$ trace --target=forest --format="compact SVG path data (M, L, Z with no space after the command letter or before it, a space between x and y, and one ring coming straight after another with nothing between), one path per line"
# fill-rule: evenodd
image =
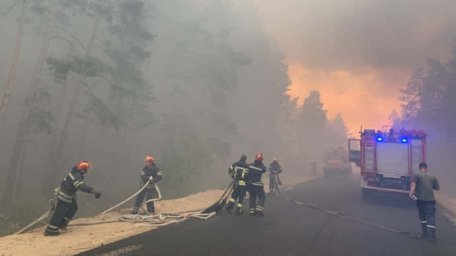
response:
M341 115L329 119L318 90L312 90L302 102L286 94L290 85L285 56L271 36L265 33L253 7L248 2L240 1L236 3L220 0L141 1L135 0L4 0L0 7L0 207L0 231L2 235L34 219L47 208L47 201L71 167L81 160L91 161L93 167L87 175L87 182L103 193L99 202L82 194L80 215L92 215L137 190L144 156L152 153L164 175L161 188L165 198L174 198L207 189L224 187L228 181L227 167L244 153L252 160L255 153L263 151L267 165L275 157L279 158L286 172L298 175L308 171L310 162L320 162L325 149L346 144L347 130ZM456 59L444 64L434 59L426 69L419 69L403 92L404 104L404 123L422 124L431 121L436 125L430 128L450 133L456 123L444 117L455 108L450 97L455 97L456 89L451 80L456 74Z

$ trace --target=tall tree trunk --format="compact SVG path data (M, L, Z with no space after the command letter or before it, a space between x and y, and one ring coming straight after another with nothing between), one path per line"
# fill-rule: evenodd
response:
M25 136L26 132L24 130L24 124L20 124L19 129L20 130L16 135L15 142L12 153L11 163L8 169L8 173L6 181L5 188L2 200L2 205L6 207L11 205L13 200L14 185L16 184L16 171L20 161L20 156L24 146L25 140Z
M65 118L62 130L58 137L56 146L55 153L49 163L49 168L46 168L44 178L44 187L45 196L55 186L58 179L57 175L60 168L62 168L61 164L61 160L64 147L67 143L69 130L71 126L74 114L78 101L79 92L79 88L77 84L75 84L74 89Z
M22 174L23 170L19 169L20 174L18 179L14 173L18 171L18 168L23 168L24 164L20 164L26 160L24 160L27 144L24 142L29 138L28 130L29 122L27 118L29 110L26 106L22 113L19 128L17 131L14 149L11 157L7 176L12 178L7 180L8 184L7 189L12 190L5 192L5 196L13 196L14 185L16 184L21 185ZM48 51L49 41L52 29L52 22L55 16L55 6L54 4L49 14L45 19L43 26L44 30L43 31L42 41L37 63L35 65L32 79L28 93L25 101L28 101L35 91L39 83L42 67ZM2 201L8 203L12 202L12 198L6 198ZM24 9L25 0L22 4Z
M27 143L24 143L22 150L21 154L20 152L20 157L18 169L18 177L15 191L16 195L20 195L22 191L22 183L24 171L25 161L26 156L27 152Z
M56 110L58 110L54 114L56 120L55 125L52 131L47 157L45 160L45 167L44 171L42 191L44 196L48 196L51 188L55 184L49 184L47 180L50 173L52 173L51 168L52 168L52 164L57 154L56 149L59 138L58 126L58 122L61 118L64 109L64 105L69 85L68 84L70 79L66 79L63 83L58 97L58 101L56 104ZM71 46L69 55L74 48Z
M15 48L11 65L8 74L7 80L5 86L4 91L0 98L0 123L3 123L5 115L6 106L11 95L11 90L16 78L16 72L20 57L21 48L23 39L23 32L26 15L27 0L22 0L22 6L21 15L19 21L16 37Z
M83 123L81 136L81 140L79 152L79 159L84 159L85 155L85 151L86 145L87 139L86 141L88 131L89 121L89 112L88 112L84 115L83 119ZM99 24L99 18L98 16L94 18L94 23L91 36L87 45L87 49L86 56L91 56L94 45ZM82 82L83 80L85 85L88 85L87 80L83 78L82 77Z
M48 166L45 170L45 173L43 183L43 192L48 193L56 183L60 177L57 175L60 169L63 168L61 160L63 156L63 152L68 140L69 129L70 129L74 115L78 102L78 97L81 92L81 88L77 82L74 82L74 90L65 119L62 130L60 134L57 138L55 144L56 145L55 152L51 147L50 151L51 159L49 162ZM90 54L93 48L96 36L98 29L99 18L96 16L89 41L86 48L86 56L90 56ZM78 81L85 79L76 79Z

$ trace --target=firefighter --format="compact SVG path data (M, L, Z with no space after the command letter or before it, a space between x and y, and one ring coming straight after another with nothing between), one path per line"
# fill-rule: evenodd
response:
M269 188L269 193L271 194L275 193L274 192L278 194L279 193L278 188L279 185L282 185L280 180L279 175L282 171L282 169L277 158L274 158L269 167L269 175L270 179Z
M233 180L234 185L234 189L227 204L226 209L229 213L234 206L236 203L236 215L243 215L243 203L246 192L247 180L248 176L249 168L248 164L246 163L247 157L244 153L238 162L236 162L230 166L228 171ZM237 204L236 202L237 199Z
M261 152L256 155L254 163L249 164L249 173L248 178L249 182L248 186L249 196L249 214L252 216L264 216L265 193L264 189L264 185L262 181L262 174L266 172L266 168L263 163L263 155ZM256 201L258 197L258 202Z
M417 205L419 217L421 224L422 233L422 237L430 240L435 242L436 238L435 215L436 215L436 203L433 190L439 190L440 188L439 183L436 177L428 173L428 167L426 163L423 162L419 164L420 172L414 175L412 180L410 192L410 197L415 200Z
M154 157L148 154L145 158L145 165L141 173L140 180L141 178L140 185L142 188L146 183L146 182L150 181L148 185L137 197L134 204L131 214L137 214L141 205L146 197L147 201L154 198L158 198L158 193L155 188L155 184L159 182L162 178L162 174L159 168L156 166ZM151 202L147 202L147 212L151 214L155 214L155 206L153 201L149 201Z
M72 168L72 169L62 181L57 193L57 204L48 226L46 228L44 234L46 236L54 236L59 235L59 229L65 229L78 210L76 196L76 191L79 190L93 194L98 199L101 195L101 193L84 183L84 176L90 168L90 163L86 161L82 161Z

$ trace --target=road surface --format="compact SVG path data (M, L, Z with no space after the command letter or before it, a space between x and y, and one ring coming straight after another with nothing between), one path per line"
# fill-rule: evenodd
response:
M345 255L354 256L377 256L396 255L401 256L456 255L456 225L441 215L437 215L437 228L438 242L432 243L414 238L420 233L420 229L416 208L403 205L405 198L376 197L372 202L363 202L360 191L358 177L354 175L350 177L334 177L322 179L299 185L284 194L287 199L268 196L265 217L258 217L229 215L224 212L209 220L190 220L183 223L168 226L132 237L85 252L80 255L218 255L278 255L341 256ZM291 202L290 199L307 204L301 205Z

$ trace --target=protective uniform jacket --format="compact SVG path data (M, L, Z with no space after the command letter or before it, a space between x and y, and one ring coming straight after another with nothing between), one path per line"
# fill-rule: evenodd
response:
M150 183L151 186L153 186L153 184L158 183L162 178L162 174L160 169L154 164L153 163L151 167L145 165L142 171L140 177L143 185L144 184L152 177L152 179Z
M84 183L84 176L82 172L78 170L78 169L75 165L72 169L63 180L61 183L59 192L58 193L57 198L67 203L72 203L73 197L74 199L76 195L76 191L79 190L89 193L93 193L94 192L93 188Z
M233 179L236 185L238 185L245 186L248 178L249 168L248 164L244 163L246 162L239 161L234 163L230 166L228 171L230 175Z
M248 179L250 183L251 184L255 186L263 186L262 178L262 174L266 172L268 170L267 169L264 164L260 161L256 161L250 164L249 165L249 172Z

